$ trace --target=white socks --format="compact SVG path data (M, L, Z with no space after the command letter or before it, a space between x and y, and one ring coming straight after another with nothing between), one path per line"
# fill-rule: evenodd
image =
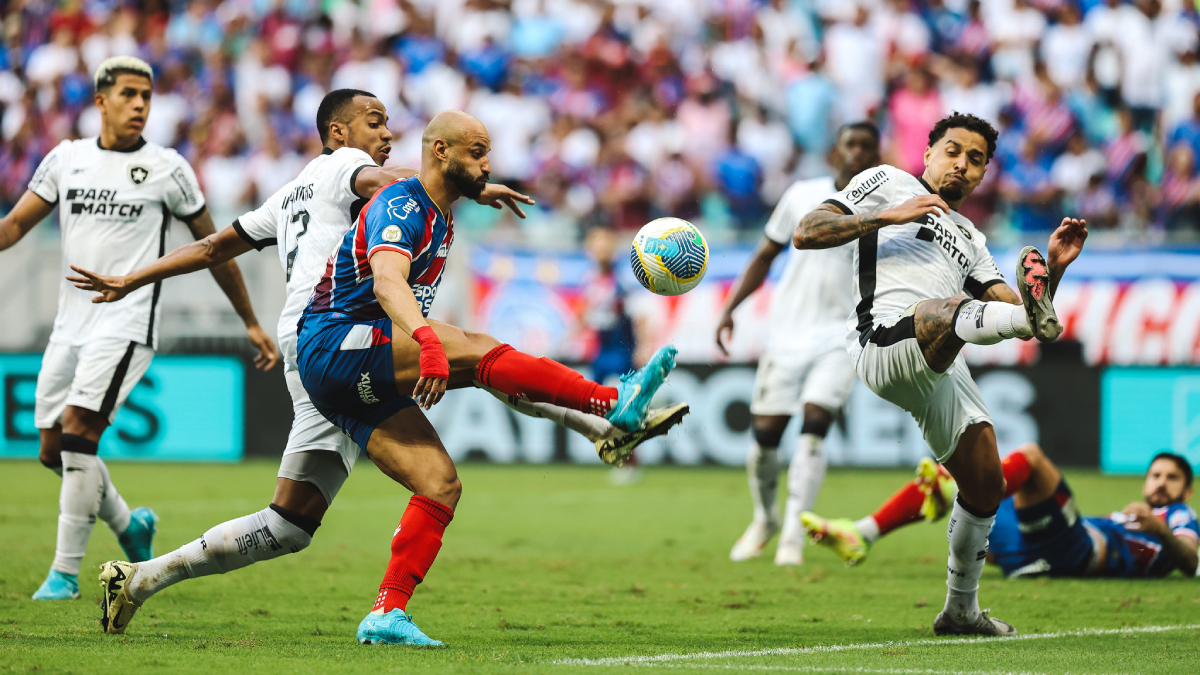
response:
M108 525L114 535L119 537L128 528L130 521L130 510L125 501L115 487L110 478L109 472L103 460L97 457L98 464L104 483L104 494L101 499L97 516Z
M497 390L476 382L477 387L488 392L518 413L533 417L547 419L559 425L583 435L593 442L609 437L615 427L604 417L546 403L536 403L517 397L507 395Z
M799 520L800 513L813 510L826 472L827 461L823 451L824 438L809 433L800 435L797 448L790 463L787 478L788 494L785 507L782 538L797 537L803 543Z
M1013 338L1032 337L1033 333L1023 306L996 301L990 302L971 300L960 306L954 321L954 333L968 343L983 345L995 344L1005 339Z
M982 518L968 512L963 506L959 498L955 500L948 524L949 556L948 563L948 593L944 610L953 622L960 625L971 624L979 618L977 594L980 578L985 565L988 548L988 536L996 514Z
M778 517L776 510L776 498L779 470L778 447L762 447L756 442L752 442L747 458L747 475L754 508L754 520L763 522L776 521Z
M275 558L304 549L311 543L312 535L288 521L269 507L262 511L220 524L210 529L200 538L158 558L137 564L137 572L133 578L130 590L136 600L143 601L159 591L185 579L224 573L258 562Z
M50 569L71 575L77 575L99 510L102 498L106 491L104 476L99 458L92 454L62 451L61 456L64 470L60 494L60 506L55 557Z
M867 516L853 523L868 544L873 544L880 536L880 531L878 523L873 516Z

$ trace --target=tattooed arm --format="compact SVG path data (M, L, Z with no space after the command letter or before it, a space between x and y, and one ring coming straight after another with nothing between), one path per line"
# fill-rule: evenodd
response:
M912 198L896 207L857 215L847 215L838 207L825 202L802 218L793 235L793 245L800 249L822 249L835 247L858 239L885 226L912 222L926 215L936 215L940 212L949 214L950 208L939 195L921 195Z

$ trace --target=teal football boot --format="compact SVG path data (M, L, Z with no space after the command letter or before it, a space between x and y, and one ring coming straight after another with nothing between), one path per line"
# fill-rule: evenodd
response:
M50 600L77 599L81 597L78 582L78 576L67 574L51 569L46 579L31 598L35 600Z
M130 523L124 532L118 536L118 541L125 553L129 562L142 562L153 558L152 541L156 531L157 516L149 509L145 507L140 507L130 512Z
M357 640L363 645L397 645L443 647L444 643L430 638L421 631L405 611L397 608L385 613L370 613L360 623L356 635Z
M672 345L667 345L657 350L644 366L623 376L618 387L618 400L606 417L613 425L625 432L632 432L642 427L652 398L665 381L670 372L675 366L675 357L678 350Z

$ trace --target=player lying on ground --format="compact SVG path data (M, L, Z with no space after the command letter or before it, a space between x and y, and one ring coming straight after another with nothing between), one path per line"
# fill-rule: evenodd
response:
M854 302L851 296L853 245L847 244L823 250L792 251L772 298L767 349L759 361L751 405L754 438L747 456L747 473L754 510L752 521L730 551L730 560L739 561L758 557L781 526L776 496L780 465L778 455L780 441L792 415L803 414L799 441L787 473L788 493L775 557L775 565L801 565L804 538L798 515L814 506L827 467L822 443L838 410L844 405L856 376L842 343L846 317L853 312ZM716 334L717 347L727 354L723 341L733 336L733 311L763 283L775 258L788 247L797 221L835 192L842 191L854 176L879 164L879 132L873 123L861 122L841 127L831 154L836 175L796 182L784 193L767 223L764 236L730 292Z
M908 411L916 419L931 450L958 481L960 491L949 528L948 597L934 624L935 634L1011 635L1014 628L979 611L977 593L989 531L1005 489L991 418L960 352L965 343L992 344L1011 338L1056 339L1062 331L1050 301L1066 268L1081 252L1087 233L1084 221L1066 218L1049 238L1048 261L1032 246L1022 251L1017 264L1018 293L1009 288L985 245L985 237L956 209L982 180L995 149L997 132L981 118L956 113L939 121L930 132L924 171L920 179L888 165L867 171L802 219L793 237L797 248L827 248L855 242L855 312L847 322L847 347L858 375L878 396Z
M507 395L599 412L610 410L613 422L627 430L642 428L649 400L674 361L669 350L623 383L622 393L584 381L581 376L549 360L529 358L488 337L435 322L431 328L423 319L436 289L452 237L452 222L442 215L458 196L478 197L487 182L487 132L470 116L442 113L431 122L425 137L421 177L393 183L373 197L335 253L299 326L298 371L315 407L348 434L386 474L415 492L393 539L393 552L375 609L361 623L357 637L365 643L440 644L421 633L403 611L408 599L432 563L461 491L453 464L419 407L401 392L419 392L422 405L433 405L449 384L469 386L475 379ZM123 628L141 602L128 588L139 585L136 568L116 562L108 577L106 616ZM410 265L420 266L411 285L421 292L424 303L419 305L407 280ZM402 329L395 331L383 308L389 307ZM411 246L416 263L394 249ZM276 555L252 551L249 562ZM428 184L441 206L424 191ZM468 140L463 124L476 132ZM312 533L295 539L306 545ZM130 585L121 581L132 572Z
M157 346L161 284L141 290L120 306L91 305L89 295L62 281L57 315L39 373L36 390L35 423L40 432L40 462L62 477L56 553L47 578L32 596L38 600L79 598L78 571L97 517L108 525L131 560L150 559L157 518L148 508L128 509L98 454L99 440L149 366ZM86 266L106 274L125 274L162 255L171 216L184 222L198 240L216 231L191 166L176 151L146 142L141 135L151 109L153 75L149 65L134 57L117 57L104 61L96 71L94 102L102 117L99 137L63 141L44 158L16 206L0 222L0 251L11 247L58 206L64 264ZM258 324L236 262L213 267L212 274L245 325L248 337L258 351L255 364L269 370L277 361L275 345Z
M280 264L285 268L287 297L278 326L288 386L294 405L294 417L270 508L211 528L200 538L172 552L133 568L120 561L106 566L105 575L129 577L128 593L137 603L181 580L222 573L307 548L325 513L352 470L360 448L314 408L301 383L296 363L296 324L328 260L366 201L357 195L373 195L381 186L415 171L381 166L389 155L391 135L386 126L386 111L376 97L358 90L334 90L320 104L316 122L325 149L322 155L310 162L297 178L283 187L260 208L239 218L234 224L200 242L182 248L125 277L103 277L77 268L83 277L70 277L82 288L100 291L99 301L115 302L134 290L164 278L210 267L253 249L279 243ZM523 413L552 419L573 429L590 432L603 458L618 458L639 441L662 432L678 420L686 405L657 411L643 428L628 434L616 430L604 418L547 404L520 400L489 390ZM517 200L529 200L502 186L488 186L476 201L493 205L502 200L522 216ZM105 615L106 632L123 633L130 616Z
M1109 516L1080 517L1073 495L1060 471L1037 444L1031 443L1018 448L1001 462L1007 488L991 532L988 562L1000 566L1007 577L1043 575L1058 576L1162 577L1177 569L1186 576L1197 575L1197 544L1200 534L1195 511L1186 503L1192 496L1193 469L1184 457L1163 451L1153 458L1145 477L1142 499ZM857 521L825 519L811 513L802 514L803 525L816 542L832 548L849 566L864 561L873 542L900 527L921 520L937 521L945 514L957 490L953 477L927 457L920 465L917 478L905 485L873 514Z

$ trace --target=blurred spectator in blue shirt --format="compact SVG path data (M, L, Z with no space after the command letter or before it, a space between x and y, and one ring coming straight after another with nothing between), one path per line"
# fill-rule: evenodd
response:
M1002 178L1001 193L1013 206L1013 225L1021 231L1048 231L1057 225L1061 217L1061 190L1054 182L1050 172L1041 158L1039 145L1031 138L1026 141L1024 150L1013 166L1007 168Z

